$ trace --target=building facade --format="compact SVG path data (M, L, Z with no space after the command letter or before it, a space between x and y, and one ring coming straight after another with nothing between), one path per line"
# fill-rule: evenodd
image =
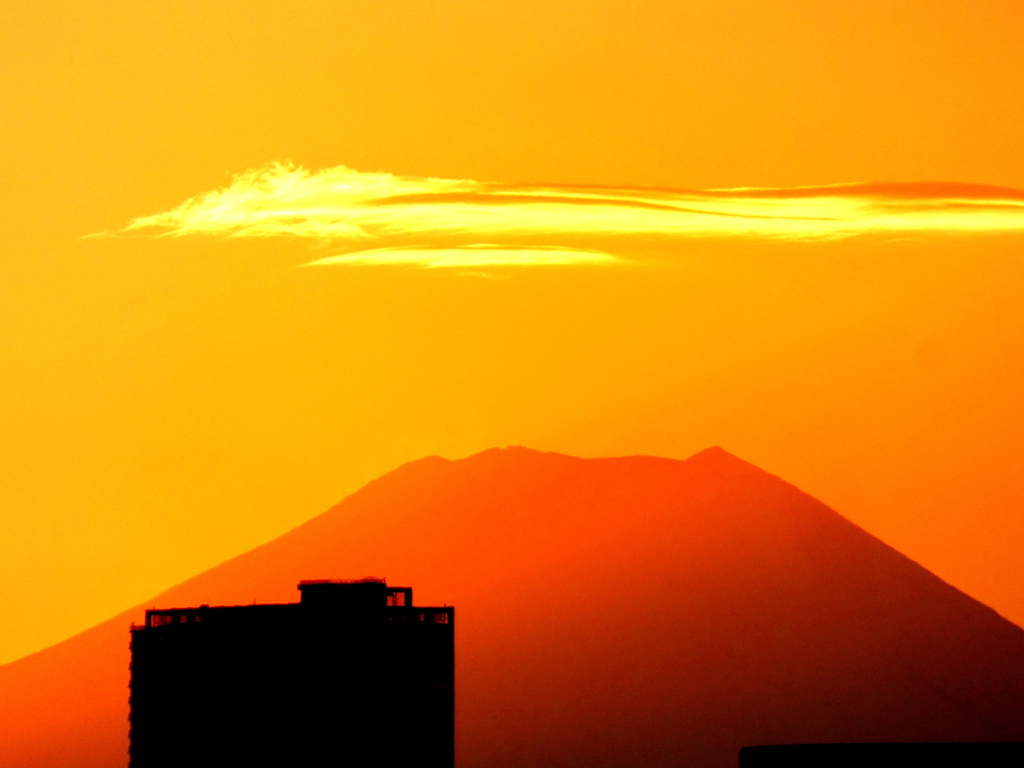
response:
M366 767L412 766L451 768L454 764L454 608L412 606L412 588L390 587L382 580L368 579L357 581L308 581L299 583L299 603L148 610L144 626L132 628L130 768L183 768L194 766Z

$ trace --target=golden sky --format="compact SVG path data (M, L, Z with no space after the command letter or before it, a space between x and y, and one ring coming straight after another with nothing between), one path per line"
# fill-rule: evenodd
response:
M1024 12L1017 2L589 2L547 1L61 2L8 0L0 6L0 635L0 663L56 642L296 525L396 464L430 454L460 457L496 445L518 444L586 456L646 453L682 458L715 443L785 478L1016 622L1024 623L1024 413L1019 390L1024 367L1024 98Z

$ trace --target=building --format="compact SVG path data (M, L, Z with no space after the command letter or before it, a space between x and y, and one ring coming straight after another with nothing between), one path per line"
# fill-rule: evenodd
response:
M302 599L298 603L147 610L145 626L132 628L130 768L214 766L324 766L422 766L426 768L451 768L454 764L454 608L412 606L412 588L388 586L382 579L355 581L305 581L298 584Z
M1024 744L1010 742L883 742L879 743L806 743L743 747L739 751L738 768L877 768L981 768L1024 765Z

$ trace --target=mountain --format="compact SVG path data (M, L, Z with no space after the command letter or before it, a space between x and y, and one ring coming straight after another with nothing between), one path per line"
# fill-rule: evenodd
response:
M715 447L682 461L648 457L589 459L511 448L493 449L459 461L431 457L407 464L364 487L332 509L278 539L189 580L149 602L160 607L295 601L299 579L385 576L391 584L414 586L417 603L456 605L458 758L459 768L539 766L731 766L741 745L811 741L1024 740L1024 632L791 485ZM0 668L0 767L96 768L125 766L127 742L128 625L141 617L143 605L74 638Z

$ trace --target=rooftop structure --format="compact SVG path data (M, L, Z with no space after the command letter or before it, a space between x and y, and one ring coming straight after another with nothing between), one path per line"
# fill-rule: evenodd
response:
M382 578L353 581L303 581L298 585L302 599L298 603L148 610L144 627L132 627L131 723L130 768L243 765L248 766L416 766L451 768L454 763L454 608L413 606L411 587L389 587Z

